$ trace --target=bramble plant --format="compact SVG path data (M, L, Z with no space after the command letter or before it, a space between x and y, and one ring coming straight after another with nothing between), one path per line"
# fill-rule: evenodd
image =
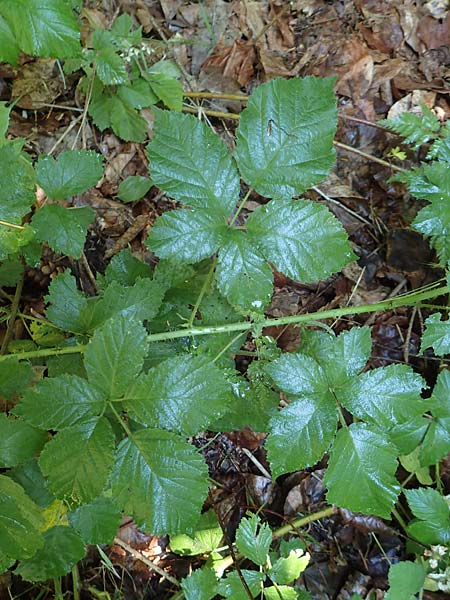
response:
M243 519L236 534L236 551L259 568L223 572L237 562L218 552L222 533L211 512L201 515L210 484L205 460L186 439L206 430L227 431L248 427L267 434L266 450L274 478L312 465L329 455L325 479L328 504L403 522L396 508L403 487L396 475L398 464L414 464L413 473L436 465L450 450L450 375L442 370L428 399L422 398L427 383L408 365L398 364L366 371L372 347L370 327L355 327L336 336L330 328L313 328L325 319L415 305L450 293L450 185L447 129L428 116L424 127L406 117L392 125L412 143L432 142L430 162L400 176L412 195L430 202L418 214L412 226L429 238L442 267L447 269L447 282L378 303L273 319L263 316L273 294L273 268L302 283L325 279L356 258L341 224L324 205L298 197L325 178L333 165L337 111L332 78L276 79L257 87L241 114L234 153L203 123L192 116L155 108L153 138L147 146L151 183L182 206L157 218L145 243L160 259L154 270L124 249L112 259L103 276L97 276L98 296L85 297L69 270L57 276L48 288L46 317L32 351L0 355L0 394L9 401L20 398L0 422L0 573L9 568L28 581L41 581L66 575L85 554L87 544L111 544L124 511L151 534L170 535L173 551L190 554L211 553L210 562L181 582L186 599L247 598L262 591L266 599L309 597L291 585L307 566L308 556L297 540L284 541L271 553L271 545L290 530L290 525L274 533L255 515ZM79 259L94 212L91 208L68 208L59 203L94 186L102 176L102 156L90 150L74 150L39 158L34 167L21 141L6 139L10 108L0 105L0 167L3 175L0 202L0 285L20 287L24 263L36 264L45 241L54 251ZM89 112L101 129L111 126L122 138L142 141L139 93L144 93L172 108L179 108L165 78L167 63L147 69L140 56L141 36L126 16L118 18L110 31L94 31L88 50L80 51L74 15L63 1L39 3L46 18L51 5L64 25L60 38L70 40L69 67L85 70ZM414 519L406 528L410 537L423 544L448 544L450 527L448 503L437 490L430 487L404 491ZM389 599L409 599L430 583L432 564L421 561L391 565ZM421 351L432 348L439 357L450 353L450 322L437 312L427 318ZM283 354L263 332L265 325L302 324L301 345L296 352ZM10 2L0 0L0 27L14 35L20 18L34 16L35 0ZM57 55L59 47L48 27L36 40L18 36L18 49L41 56ZM232 357L250 334L258 351L245 376L237 373ZM148 181L138 179L121 188L123 201L134 201L148 190ZM268 200L253 212L245 210L253 190ZM51 201L40 207L34 205L37 182ZM120 129L126 117L113 117L114 110L130 119L128 132ZM48 376L38 380L36 366L46 367ZM15 51L0 56L12 62L18 58ZM332 505L313 518L333 515ZM279 410L279 392L289 401ZM131 58L132 71L125 70L124 59Z

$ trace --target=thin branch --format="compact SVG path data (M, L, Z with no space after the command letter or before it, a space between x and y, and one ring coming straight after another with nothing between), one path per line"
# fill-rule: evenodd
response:
M167 580L177 587L181 586L180 585L179 581L173 577L165 571L155 563L147 558L141 553L133 548L128 544L117 537L114 538L114 543L124 549L136 559L140 561L151 569L157 573L163 578Z
M11 310L6 331L5 333L0 351L0 355L5 355L10 339L11 339L15 321L19 307L20 300L23 288L24 280L24 274L23 272L17 284L16 289L11 307Z

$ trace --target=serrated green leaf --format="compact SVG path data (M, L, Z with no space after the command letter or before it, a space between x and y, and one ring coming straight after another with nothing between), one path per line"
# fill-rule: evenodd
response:
M8 107L5 102L0 102L0 146L4 143L9 125L10 113L12 108L12 104ZM1 16L0 18L0 33L1 31Z
M6 62L15 66L17 65L19 53L20 49L15 36L8 23L0 13L0 39L2 39L2 43L0 47L0 62Z
M256 514L252 514L251 517L244 517L240 522L236 535L236 545L240 553L244 554L247 558L256 564L262 566L266 566L270 548L272 541L272 532L269 525L261 522L260 518Z
M83 150L69 150L62 153L55 159L50 156L41 156L38 161L36 167L37 182L42 187L49 197L55 200L60 200L68 198L84 192L95 185L101 178L103 174L103 157L99 154L93 151Z
M13 259L0 263L0 286L5 286L10 287L16 285L20 279L24 271L24 267L21 261Z
M139 378L125 393L124 405L137 421L149 427L157 427L190 435L194 435L207 428L211 421L224 413L232 397L230 387L223 373L217 366L202 357L186 355L169 359Z
M75 56L80 53L80 31L74 14L69 4L63 0L3 0L0 4L0 12L8 22L22 51L31 55L44 57L67 58Z
M111 91L105 88L98 78L95 78L92 90L91 101L89 104L88 112L96 126L102 131L111 125L111 112L114 101L114 97Z
M280 389L292 397L307 396L324 396L328 391L328 381L324 370L312 357L299 353L293 353L291 354L285 354L268 364L264 369Z
M45 430L50 429L59 430L91 420L95 416L102 414L105 408L105 399L103 394L85 380L75 375L61 375L60 377L43 379L33 388L26 391L21 401L14 409L14 414L20 416L34 426Z
M91 503L82 505L68 516L70 524L78 532L85 544L108 544L112 543L120 525L121 517L121 512L114 504L111 499L104 497L99 497L94 499Z
M150 69L147 76L147 81L149 82L151 90L171 111L181 111L183 100L183 88L181 83L173 77L164 73L159 73L152 75Z
M176 258L183 262L194 263L210 257L217 249L228 232L226 221L219 212L211 210L195 209L184 209L164 213L154 224L146 241L146 245L161 258Z
M153 185L151 180L145 177L139 176L130 176L120 183L118 190L118 195L119 199L126 203L130 202L134 202L144 197L145 195Z
M416 518L426 522L430 529L435 531L436 537L436 541L426 542L424 543L444 543L442 536L446 531L446 541L448 541L450 533L450 512L449 505L445 498L437 491L431 488L419 488L417 489L411 489L404 492L411 510Z
M450 195L445 200L435 201L418 212L412 224L414 228L425 236L430 237L432 246L435 248L439 257L443 263L447 262L450 257Z
M430 406L432 415L432 419L424 436L420 452L421 465L433 465L439 462L444 456L450 452L450 371L446 370L440 373L433 391L433 395L430 401Z
M181 533L195 527L208 489L206 465L199 453L179 436L171 432L149 429L143 429L133 433L133 439L127 438L121 442L117 450L111 481L116 504L128 514L132 515L141 526L156 535Z
M123 286L116 282L109 284L105 290L102 298L98 299L96 303L92 305L92 309L90 313L90 328L96 328L112 317L116 317L121 316L139 321L145 321L153 319L158 313L163 299L164 291L159 282L147 278L139 279L131 286Z
M44 206L35 213L32 220L32 225L36 233L36 238L42 242L46 242L53 250L74 258L80 258L84 247L88 226L93 223L95 217L95 213L90 207L74 208L64 208L56 204L53 204Z
M338 336L331 335L327 332L315 330L305 330L302 334L302 343L301 348L302 352L311 356L325 369L328 379L334 387L343 385L349 378L358 374L364 367L370 357L372 347L370 327L354 327L350 330L341 332Z
M269 435L266 444L269 460L274 477L311 466L320 460L329 447L337 428L337 412L335 400L331 394L327 394L301 398L292 402L269 421Z
M422 337L421 348L422 354L427 348L432 347L435 352L438 356L443 356L446 354L450 354L450 318L445 321L441 321L441 313L434 313L426 319L425 323L426 327Z
M43 524L43 519L39 508L25 493L22 487L10 478L4 475L0 475L0 563L10 562L19 559L29 558L43 545L44 541L40 530Z
M422 114L415 114L406 111L394 118L379 121L383 126L387 127L400 135L404 138L404 143L412 145L415 150L421 145L436 137L436 133L439 131L441 124L436 116L425 104L421 104Z
M134 257L129 248L126 248L114 256L111 260L105 272L105 279L108 284L114 281L125 286L131 286L135 284L138 278L143 278L150 277L151 272L148 265Z
M366 372L348 382L339 393L339 399L346 408L355 415L376 425L387 427L407 421L413 417L421 415L424 411L424 404L421 398L421 391L426 385L423 379L407 365L396 364Z
M53 279L49 287L49 293L45 298L46 302L50 303L46 310L46 315L49 320L63 330L78 333L83 333L89 330L89 319L85 316L88 305L88 299L78 290L75 278L67 270Z
M180 534L170 537L170 549L177 554L193 556L211 552L219 546L223 537L223 532L213 509L211 509L201 515L200 519L197 524L193 533L189 534Z
M13 469L8 472L8 477L10 477L23 488L30 498L39 506L44 508L50 505L56 499L48 490L46 481L39 466L37 459L33 458Z
M130 45L140 45L142 41L142 26L132 31L133 25L133 20L131 16L125 13L117 17L111 27L110 32L117 43L124 44L125 42Z
M389 573L389 582L390 586L389 590L385 596L385 600L414 600L415 596L423 587L425 580L426 571L423 565L418 563L413 563L409 561L404 561L390 566Z
M258 87L250 98L246 108L241 113L237 136L237 144L235 157L244 180L261 195L268 197L291 197L302 193L325 178L333 165L335 158L333 143L337 122L336 98L333 92L334 78L318 78L310 76L302 79L275 79Z
M273 275L268 263L254 250L251 241L240 231L229 232L233 236L219 251L216 278L219 291L227 298L230 303L244 311L262 312L271 299L273 288Z
M46 440L47 434L34 428L23 421L6 416L4 413L0 413L0 467L13 467L25 461L33 456L40 451Z
M80 537L72 528L63 526L56 526L44 532L44 547L38 550L32 558L22 561L14 572L21 576L24 580L33 582L42 581L52 578L60 577L68 573L76 563L84 557L85 551L85 547Z
M124 104L132 108L140 110L140 109L151 106L158 102L158 97L153 92L148 82L141 78L140 78L119 86L117 93Z
M108 103L108 107L110 111L110 120L113 130L119 137L125 141L144 142L147 136L147 129L148 123L133 107L128 104L119 96L111 96Z
M114 436L110 423L106 418L102 417L60 431L45 447L40 457L39 463L43 473L47 477L49 490L58 498L67 499L79 503L88 503L101 493L105 485L113 463Z
M35 176L34 171L29 161L21 151L19 147L12 143L6 143L0 146L0 174L2 185L0 188L0 219L15 224L20 224L22 218L29 210L35 199ZM16 235L17 231L9 233Z
M274 264L277 269L293 279L307 282L323 279L339 270L354 258L348 242L347 236L342 226L326 207L306 200L281 199L272 201L256 210L247 220L247 230L253 242L260 250L266 259Z
M412 452L407 455L400 456L399 459L402 466L408 473L412 473L416 478L421 485L432 485L433 481L430 475L430 468L422 466L420 459L420 452L421 448L418 446Z
M283 585L279 585L275 586L271 586L264 589L264 596L265 600L298 600L299 597L296 590L294 588Z
M304 554L303 550L299 549L297 550L291 550L287 557L281 557L276 561L268 572L268 575L271 580L277 584L286 585L295 581L308 565L310 560L310 556L308 553Z
M407 454L413 451L421 442L426 432L429 425L429 420L420 414L408 420L397 424L385 429L388 438L397 448L400 454ZM423 407L426 411L426 406Z
M340 429L333 444L324 483L328 489L327 497L329 502L356 512L389 518L392 509L399 493L400 488L395 477L397 466L395 447L385 440L384 436L362 423L355 423L346 428Z
M210 600L217 595L218 583L216 576L213 570L206 567L199 569L197 569L190 575L181 581L181 587L184 593L186 600Z
M236 571L232 571L223 579L219 582L218 590L220 595L233 600L248 600L248 595L242 584L240 577ZM244 569L241 569L241 573L245 580L253 596L255 596L261 591L263 583L265 579L265 575L261 572Z
M91 384L112 400L120 398L134 381L141 370L144 358L147 352L147 345L146 341L147 335L145 328L138 322L122 315L106 322L102 327L96 330L85 351L85 368Z
M155 110L154 135L147 148L150 165L150 171L153 182L172 197L181 203L196 208L210 208L227 218L235 206L240 194L240 183L237 168L227 148L220 138L211 131L204 123L192 116L167 111Z
M95 49L95 69L97 75L104 85L119 85L128 81L128 77L123 58L118 55L115 47L112 42L112 37L110 33L101 29L97 29L92 33L91 40L92 47Z
M24 361L19 362L18 360L11 358L8 361L0 363L0 395L1 396L9 400L16 394L20 394L28 385L33 374L33 370L30 364Z

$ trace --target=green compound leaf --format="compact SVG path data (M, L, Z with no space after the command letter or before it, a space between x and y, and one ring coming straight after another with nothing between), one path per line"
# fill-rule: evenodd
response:
M273 263L278 270L295 280L307 282L323 279L338 271L354 258L348 242L347 235L339 222L326 207L304 200L280 199L269 203L255 211L247 221L247 231L266 259Z
M23 52L35 56L61 58L70 58L76 56L80 53L80 31L77 21L69 3L64 0L3 0L0 4L0 12L7 21L14 33L16 41Z
M9 360L0 364L0 397L4 397L8 400L12 399L15 394L20 394L28 385L34 373L30 363L23 361L19 362L17 359L10 358Z
M155 109L154 136L147 148L152 179L155 184L179 202L195 208L212 208L224 217L228 217L235 206L240 194L240 183L237 168L227 148L220 138L212 132L210 128L193 116Z
M423 379L408 366L397 364L368 371L353 379L338 392L339 399L346 408L355 415L376 425L388 427L407 421L415 416L421 415L424 411L424 404L421 400L421 391L426 385Z
M335 158L333 143L337 122L336 98L333 92L334 78L306 77L302 79L275 79L258 87L249 100L247 107L242 111L237 136L236 160L243 179L260 194L267 197L291 197L302 193L325 178L333 165Z
M0 413L0 468L13 467L23 462L32 457L40 451L46 440L47 436L45 432L33 428L23 421L7 417L4 413Z
M385 596L385 600L414 600L417 594L422 588L424 584L426 572L424 566L420 564L408 561L404 561L390 566L389 573L389 582L390 586L389 590Z
M17 65L19 53L20 49L14 34L7 21L0 15L0 39L2 39L2 43L0 47L0 62L6 62L15 66Z
M35 213L32 220L32 225L36 233L36 238L42 242L46 242L53 250L74 258L80 258L83 251L85 241L88 227L93 223L95 217L95 213L90 207L74 208L67 209L55 204L44 206Z
M265 600L297 600L300 598L294 588L284 585L277 585L264 588L264 596Z
M138 322L122 315L106 322L102 327L96 330L85 352L85 367L90 383L111 400L121 397L135 380L141 370L144 358L147 352L147 333L144 327Z
M218 548L223 537L223 532L213 509L211 509L202 514L192 534L180 534L170 537L170 549L177 554L193 556L201 554L209 553Z
M220 581L218 587L219 594L227 598L234 600L248 600L248 595L242 584L241 580L237 572L234 570L227 575L226 578ZM265 579L265 575L261 572L244 569L241 569L241 573L245 580L253 596L255 596L261 591L263 583Z
M38 550L31 559L22 561L15 572L27 581L31 581L35 582L63 576L69 572L75 564L83 558L85 554L85 546L78 534L72 528L64 526L56 526L44 532L44 547Z
M446 354L450 354L450 318L445 321L441 321L441 313L435 313L428 317L425 322L426 327L422 337L421 348L422 354L427 348L432 347L436 355L443 356Z
M40 509L25 493L22 487L10 478L0 474L0 564L11 563L18 559L30 558L45 542L40 531L44 523Z
M139 176L130 176L120 183L118 190L118 196L120 200L127 203L136 201L144 197L147 192L149 191L153 184L151 180L145 177Z
M218 589L218 582L215 573L211 568L203 567L203 568L195 570L192 574L181 581L181 586L186 600L211 600L217 595Z
M121 85L118 89L117 94L124 104L131 108L140 110L141 109L153 105L158 102L158 98L152 91L148 82L140 78Z
M81 506L76 510L69 514L69 521L73 528L78 532L82 539L87 544L109 544L113 541L119 527L121 519L121 512L114 504L111 499L104 497L98 497L89 504L85 504Z
M97 29L92 33L91 40L91 44L95 51L95 72L104 85L119 85L128 81L128 76L123 59L116 53L116 49L112 41L113 37L110 32L101 29Z
M186 209L167 212L159 217L152 228L146 242L147 246L161 258L171 258L188 263L195 263L210 257L218 248L228 233L227 224L221 213L216 210L190 209Z
M111 480L115 501L119 507L136 519L139 525L156 535L181 533L191 528L195 528L208 489L206 465L198 452L177 435L172 432L144 429L133 433L133 438L123 440L118 447Z
M55 200L62 200L82 193L96 185L103 175L103 157L99 154L93 151L81 150L70 150L60 154L56 159L50 156L43 156L39 158L36 167L37 182L44 190L49 197Z
M410 508L417 520L411 522L408 527L408 531L410 535L425 544L442 544L447 545L450 540L450 516L449 505L446 499L439 494L436 490L429 488L420 488L422 489L405 490L405 494Z
M450 452L450 371L444 370L439 375L433 391L433 395L430 401L426 401L431 405L432 420L429 424L420 449L420 463L425 466L437 464L444 456Z
M388 519L400 490L395 474L397 468L396 451L395 447L385 440L385 436L371 429L366 424L356 423L347 428L339 430L332 448L328 468L325 475L324 482L328 489L327 497L329 502L356 512L376 515Z
M49 490L58 498L67 499L79 503L88 503L101 493L105 485L114 460L114 436L110 423L103 417L62 430L45 446L39 461L43 474L47 477Z
M59 430L91 420L95 416L101 414L105 407L105 398L100 392L85 380L75 375L62 375L56 378L44 378L33 388L26 391L21 401L15 408L13 412L27 421L34 426L45 430L50 429Z
M221 416L226 410L232 399L231 390L223 372L215 365L203 357L184 355L170 358L139 378L125 394L125 406L137 421L147 426L181 432L187 435L194 435L207 428L211 422Z
M240 522L236 535L236 545L240 553L256 564L263 567L266 566L270 548L272 541L272 532L269 525L261 522L260 518L255 513L249 518L244 517Z
M218 263L216 271L216 278L219 291L226 297L231 304L244 311L262 312L264 308L270 301L273 290L273 274L267 262L253 249L253 245L246 235L239 231L229 232L233 237L219 250Z
M269 423L269 435L266 446L272 471L275 477L307 467L312 466L320 460L329 447L337 428L337 412L335 400L332 395L329 393L309 398L303 397L290 403L271 419Z
M30 163L17 144L10 143L6 143L0 146L0 172L2 184L0 188L0 219L15 224L20 224L22 218L29 210L35 199L35 176L34 171Z
M265 370L270 376L279 388L287 394L293 397L301 397L305 396L310 397L327 395L328 389L328 381L324 370L312 357L299 353L294 353L290 354L285 354L273 361L266 366Z

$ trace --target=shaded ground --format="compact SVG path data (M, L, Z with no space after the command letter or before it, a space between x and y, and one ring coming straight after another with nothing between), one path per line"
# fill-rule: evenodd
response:
M89 4L90 17L107 27L120 12L130 12L147 35L164 41L161 52L175 59L186 74L185 90L248 94L260 83L276 76L334 75L339 96L339 142L395 164L399 161L388 153L400 140L372 123L405 110L418 111L423 102L444 120L450 113L448 97L450 74L450 13L445 1L428 2L368 0L231 1L207 0L202 2L106 0ZM327 205L344 224L359 260L319 285L302 285L277 274L274 299L266 314L276 317L354 304L365 304L420 287L440 277L429 265L434 260L427 244L407 227L420 205L406 196L403 188L387 182L393 169L338 147L337 165L329 178L307 196ZM66 267L73 268L86 292L91 292L90 274L103 271L110 257L129 243L134 253L151 261L142 244L156 216L174 204L152 188L145 199L127 207L114 199L119 183L129 175L146 175L147 162L142 145L121 142L110 131L103 134L87 125L84 136L87 146L101 152L106 158L106 174L97 189L77 200L96 209L98 215L86 248L87 263L71 264L67 259L46 252L40 269L28 270L23 311L35 316L44 315L44 296L51 276ZM320 509L324 501L321 466L281 478L274 484L264 473L266 464L262 438L246 431L236 434L208 435L195 440L207 459L211 476L222 485L212 494L231 536L249 504L264 506L263 513L275 528L288 518ZM354 592L365 598L383 598L389 561L405 557L404 537L396 524L343 511L310 527L306 538L313 560L302 581L316 599L348 600ZM53 64L49 66L44 102L58 106L32 110L33 99L25 95L12 115L11 134L26 137L28 150L35 154L49 152L57 141L61 148L71 147L77 128L62 137L83 105L73 80L65 91L58 83ZM114 573L94 551L82 564L83 598L106 598L99 590L108 590L112 598L166 598L176 589L118 543L105 551L116 568ZM336 333L355 323L372 325L374 345L371 367L400 362L412 364L432 385L439 365L432 357L417 357L424 313L407 308L333 323ZM167 549L167 540L144 535L125 519L117 537L179 579L196 567L199 561L175 556ZM16 72L0 64L0 100L21 95L29 70L37 69L42 77L43 61L31 61ZM238 113L243 105L234 101L198 101L186 99L186 106L202 114L202 109ZM267 330L284 350L293 350L299 341L296 327ZM236 120L204 117L231 146ZM421 156L410 153L403 166L417 163ZM36 598L40 591L33 587L21 597ZM448 471L445 463L441 475L450 492ZM250 359L238 358L237 367L243 372ZM248 209L257 208L260 199L255 193ZM14 593L25 590L19 582L13 585ZM18 322L16 337L24 335ZM52 597L42 587L42 597Z

